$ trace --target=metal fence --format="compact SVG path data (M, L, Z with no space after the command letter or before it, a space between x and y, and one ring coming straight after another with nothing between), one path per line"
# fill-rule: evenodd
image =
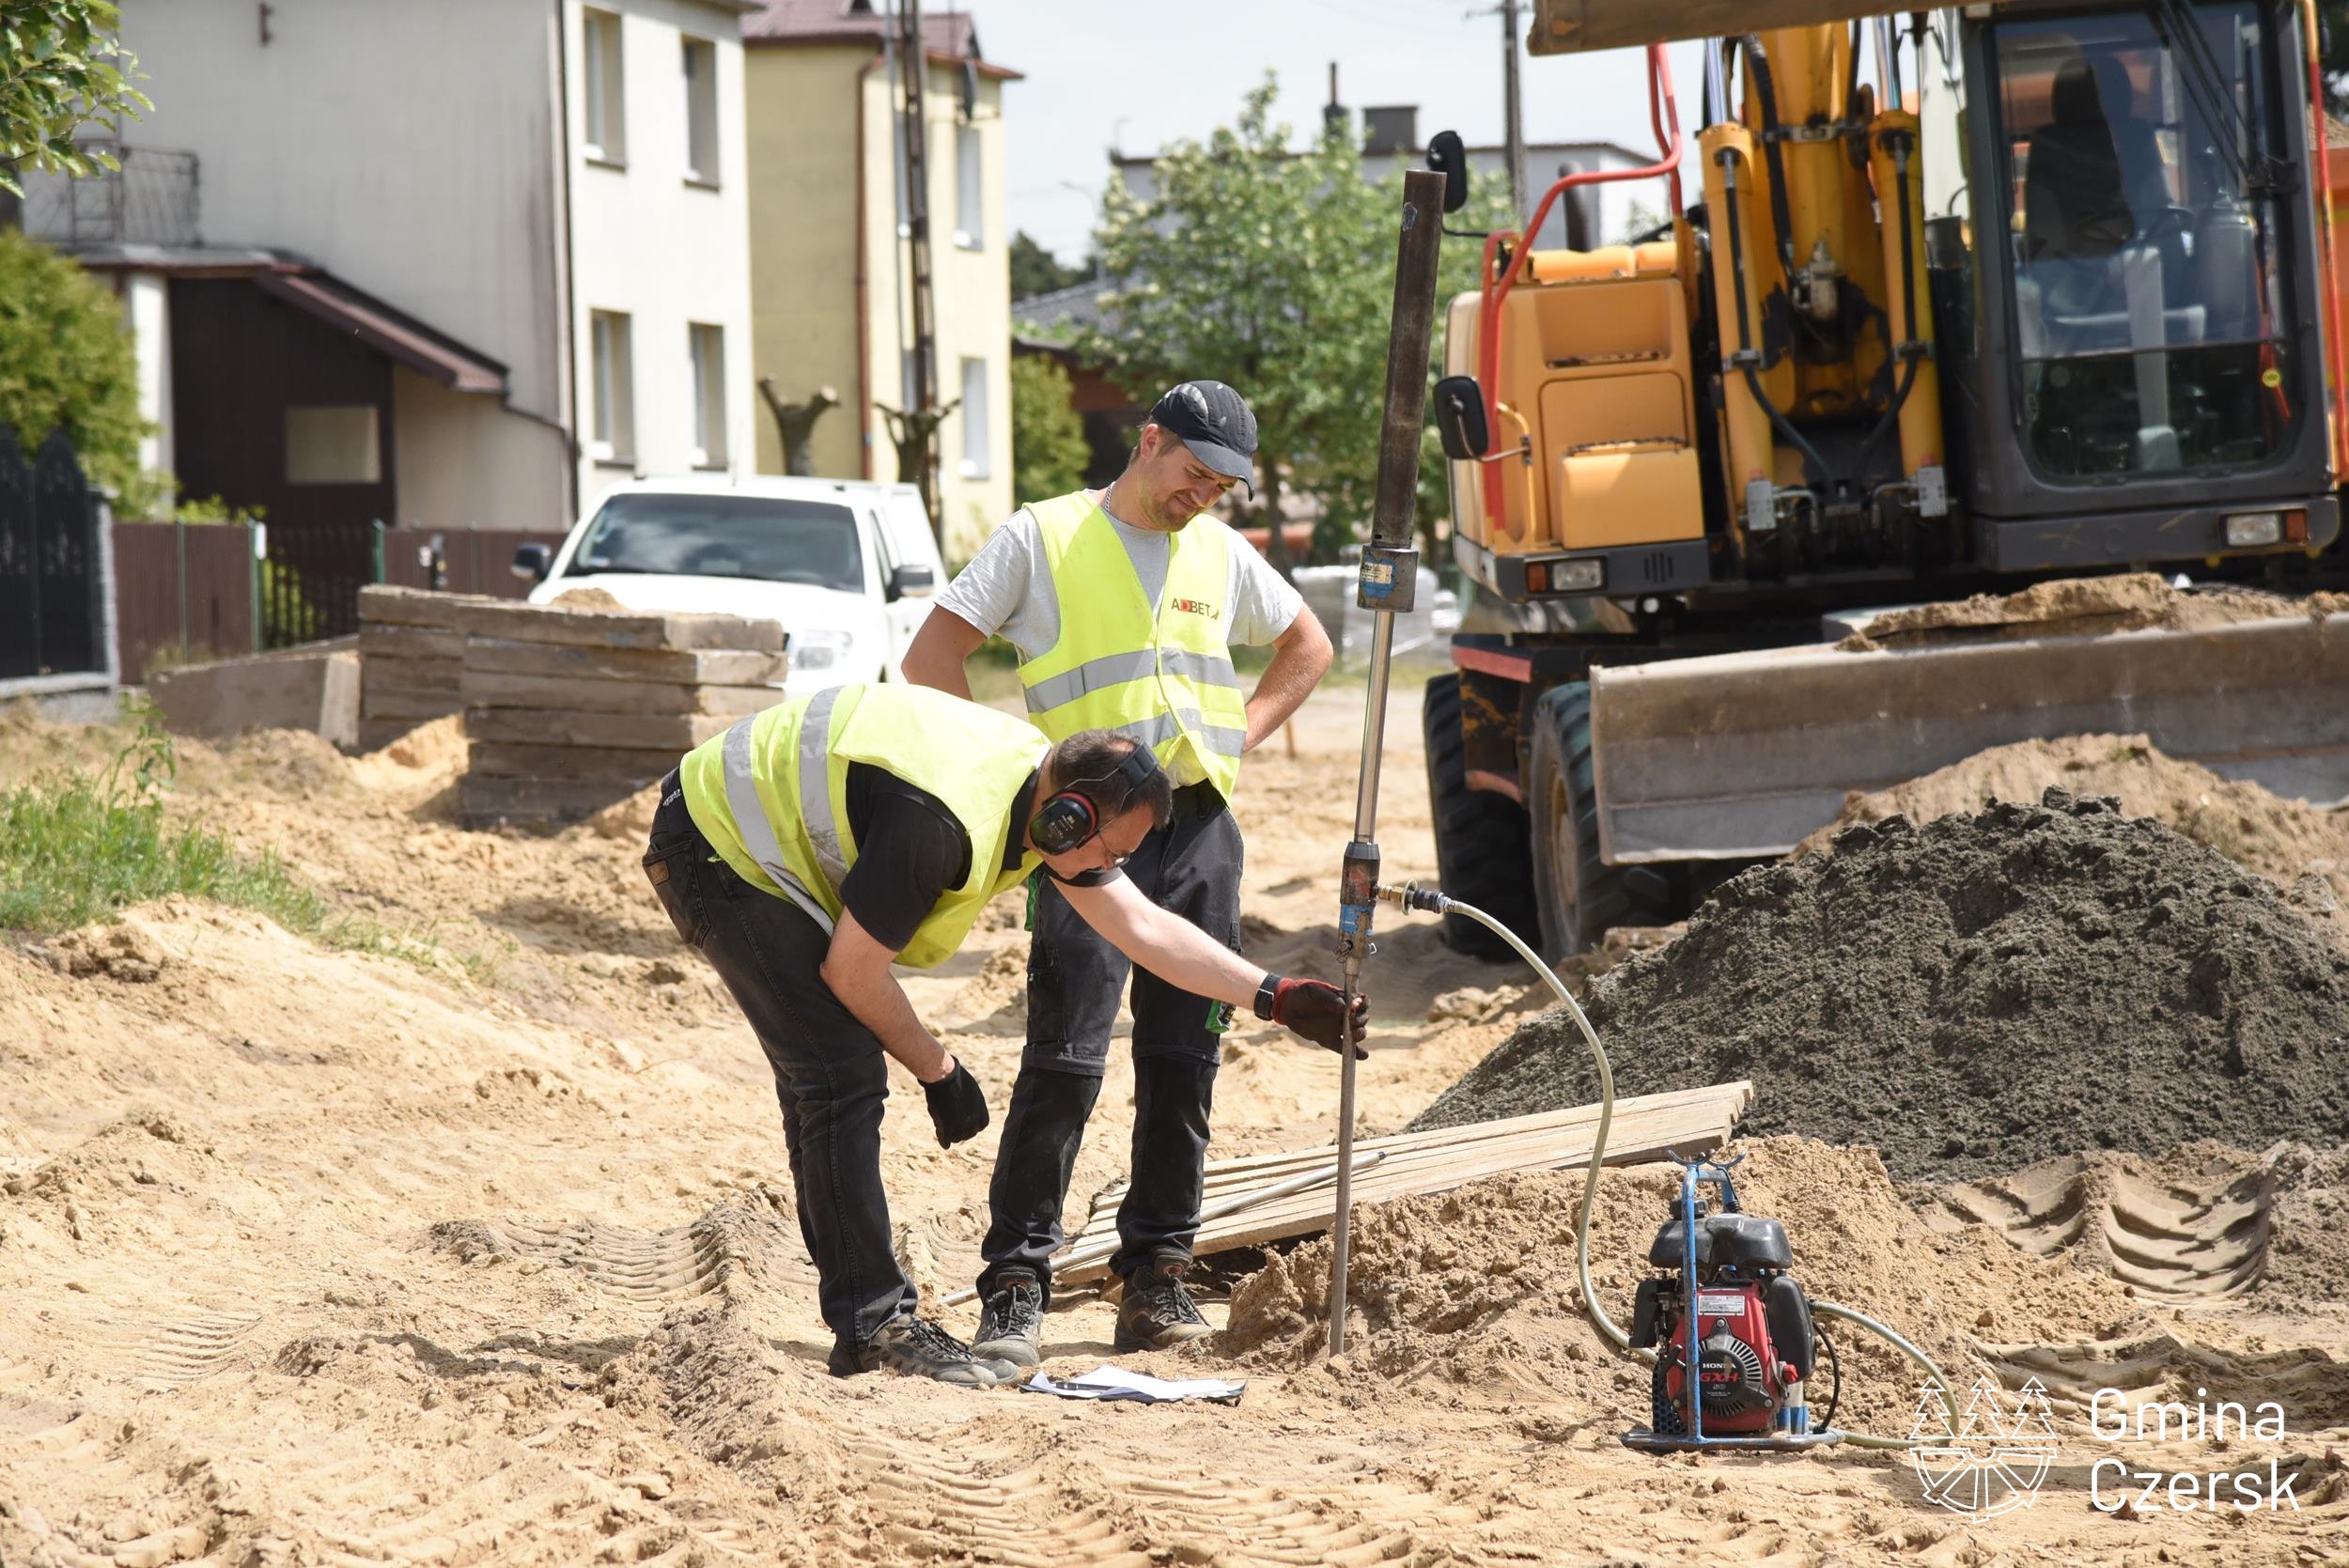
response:
M513 598L522 598L534 584L512 576L511 566L515 550L525 543L543 543L552 551L563 542L565 531L493 530L447 531L392 528L384 532L382 582L400 585Z
M99 504L62 429L53 430L29 462L11 429L0 425L0 680L106 671L105 608Z
M359 588L379 581L379 530L371 523L316 523L268 528L257 592L263 647L281 648L317 640L355 634L358 629L357 608Z
M164 245L199 244L199 166L195 153L128 146L112 139L88 139L78 144L84 150L108 152L120 165L79 179L46 174L26 173L23 227L31 237L54 244L148 243Z

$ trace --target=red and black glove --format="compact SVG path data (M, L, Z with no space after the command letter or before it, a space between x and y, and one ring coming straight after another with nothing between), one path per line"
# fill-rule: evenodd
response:
M1253 1007L1257 1017L1279 1023L1329 1050L1343 1051L1346 1038L1345 998L1339 987L1321 981L1285 978L1268 972L1257 993ZM1352 1027L1355 1058L1365 1059L1368 1051L1359 1043L1366 1026L1367 998L1358 993L1353 1000Z

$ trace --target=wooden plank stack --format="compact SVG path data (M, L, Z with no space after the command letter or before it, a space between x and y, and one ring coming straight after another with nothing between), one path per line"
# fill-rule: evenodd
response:
M1587 1106L1446 1129L1359 1140L1354 1144L1353 1201L1358 1205L1447 1190L1482 1178L1512 1172L1579 1168L1588 1165L1599 1107ZM1208 1161L1205 1169L1204 1216L1193 1250L1199 1256L1324 1231L1334 1222L1337 1150L1332 1146ZM1753 1094L1750 1082L1740 1082L1617 1099L1603 1161L1611 1166L1709 1151L1728 1140ZM1115 1215L1127 1186L1121 1180L1096 1196L1087 1223L1053 1261L1054 1281L1074 1283L1104 1277L1118 1242Z
M459 787L459 815L469 821L570 819L602 809L662 776L684 753L744 716L781 702L787 667L783 629L777 622L725 615L636 613L469 598L450 613L463 638L459 684L471 749L468 771Z
M458 607L476 598L381 585L359 590L361 688L358 742L361 751L375 751L420 723L460 710L464 633L453 620Z

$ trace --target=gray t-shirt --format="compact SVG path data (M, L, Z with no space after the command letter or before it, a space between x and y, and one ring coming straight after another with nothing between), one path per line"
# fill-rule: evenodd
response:
M985 634L1003 636L1027 660L1052 648L1059 637L1058 605L1037 525L1031 512L1023 507L991 536L935 601ZM1231 645L1259 645L1272 643L1291 627L1303 604L1300 596L1256 550L1242 547L1230 551ZM1155 611L1162 594L1168 570L1170 541L1166 534L1128 525L1104 511L1129 556L1143 591Z

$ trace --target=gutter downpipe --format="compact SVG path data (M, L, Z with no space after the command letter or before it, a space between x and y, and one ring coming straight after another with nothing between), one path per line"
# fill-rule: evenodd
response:
M580 517L580 463L583 450L578 432L580 399L577 387L576 322L574 318L574 224L572 212L566 0L551 0L556 89L553 177L557 183L562 225L557 286L560 324L556 337L558 420L552 422L565 437L567 513L561 524L567 531Z
M855 251L854 269L854 306L856 317L859 426L858 440L862 478L872 480L875 471L872 431L873 409L871 375L867 152L866 121L870 81L875 69L891 58L885 44L860 68L856 79L854 214Z

